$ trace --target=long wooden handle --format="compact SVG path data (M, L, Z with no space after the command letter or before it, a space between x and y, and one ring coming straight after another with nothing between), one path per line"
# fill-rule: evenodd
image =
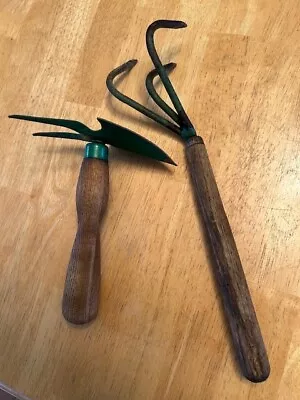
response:
M98 311L100 282L100 250L99 233L101 218L107 206L108 194L108 162L94 158L84 158L82 164L77 186L76 199L78 222L78 227L67 271L63 298L62 309L63 315L67 321L76 324L81 324L88 323L96 317Z
M268 358L263 340L240 259L234 239L223 205L205 146L201 138L193 137L186 142L186 154L197 203L204 222L213 257L213 264L214 272L219 288L232 337L233 344L245 377L254 382L261 382L268 378L270 371Z

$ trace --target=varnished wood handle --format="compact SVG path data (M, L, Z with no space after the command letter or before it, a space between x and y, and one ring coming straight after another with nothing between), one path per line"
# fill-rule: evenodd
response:
M69 264L67 270L62 307L63 315L67 321L76 324L81 324L88 323L96 317L98 311L100 282L100 248L99 233L101 218L107 206L108 194L108 162L95 158L84 158L82 164L78 181L76 195L76 201L78 220L78 228L72 250Z
M237 354L243 373L248 380L255 382L261 382L268 378L270 371L269 361L246 280L232 232L224 209L206 149L201 138L193 137L186 142L186 154L197 203L203 220L214 260L213 265L215 278L219 287L235 350Z

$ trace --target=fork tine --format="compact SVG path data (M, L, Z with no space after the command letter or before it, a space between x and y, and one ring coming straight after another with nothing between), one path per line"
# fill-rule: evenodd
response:
M154 86L154 78L158 75L158 71L156 69L152 69L154 70L150 71L146 78L146 87L149 94L155 103L168 115L179 125L180 125L180 119L176 112L159 96ZM176 63L170 63L165 65L164 66L164 67L167 73L169 73L176 67Z
M80 134L87 135L92 135L95 131L92 130L82 123L78 121L73 120L61 119L42 117L23 115L10 115L9 118L15 119L24 120L52 125L57 126L64 127L72 130Z
M66 132L36 132L38 133L33 133L33 136L44 137L60 138L67 139L71 139L84 141L88 141L88 142L92 140L90 136L88 137L84 136L84 135ZM93 141L95 141L94 138Z
M164 28L177 29L184 28L188 25L185 22L181 21L161 20L157 20L150 25L147 30L146 35L146 43L149 55L152 61L171 100L178 114L180 121L181 128L182 127L194 128L183 107L177 94L157 53L154 42L154 34L157 29Z
M106 83L107 87L111 94L122 102L133 108L139 112L163 126L179 135L180 135L180 128L176 125L170 121L151 110L134 100L120 92L114 85L114 79L121 73L130 71L136 64L138 60L130 60L125 63L111 71L107 76Z

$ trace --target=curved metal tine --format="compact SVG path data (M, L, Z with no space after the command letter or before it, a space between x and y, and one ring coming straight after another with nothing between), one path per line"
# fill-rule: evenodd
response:
M153 83L154 79L158 74L157 70L155 69L154 69L147 75L146 80L146 87L149 94L156 104L168 115L178 124L180 125L180 119L176 112L159 96L155 88ZM168 74L176 67L176 63L170 63L163 66Z
M85 141L89 141L87 142L94 141L92 142L96 141L95 139L90 136L86 136L79 134L70 133L66 132L36 132L38 133L34 133L33 136L46 137L60 138L67 139L71 139Z
M179 135L180 135L180 128L171 122L147 108L142 105L129 97L118 91L114 85L114 80L120 73L128 72L137 64L137 60L130 60L125 63L111 71L107 77L106 82L107 87L111 94L122 102L128 105L141 113L159 124L172 131Z
M181 125L191 128L194 128L184 109L177 95L162 63L159 57L155 48L154 41L154 34L157 29L164 28L178 29L187 27L186 23L182 21L162 20L157 20L150 25L147 30L146 35L146 41L148 52L165 88L177 112L180 119Z
M80 134L85 135L91 136L97 132L92 130L82 123L78 121L72 120L43 117L30 116L24 115L10 115L9 118L24 120L52 125L56 126L63 127L70 129Z

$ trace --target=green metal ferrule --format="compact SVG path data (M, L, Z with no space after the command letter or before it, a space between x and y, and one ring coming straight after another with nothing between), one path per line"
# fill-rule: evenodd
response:
M108 147L105 145L101 143L97 143L91 142L93 143L88 143L85 148L85 151L84 158L95 158L106 161L108 160Z
M197 135L196 134L196 133L194 129L190 127L187 128L185 127L181 129L181 136L184 140L188 140L190 138Z

